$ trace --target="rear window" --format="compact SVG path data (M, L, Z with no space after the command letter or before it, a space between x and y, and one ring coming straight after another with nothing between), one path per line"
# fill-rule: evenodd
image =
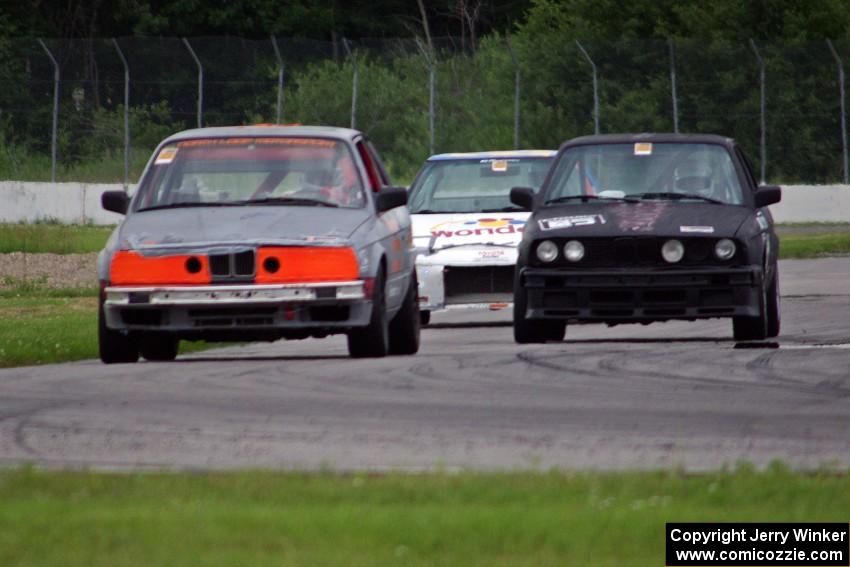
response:
M298 200L317 202L339 207L360 208L366 203L360 178L351 151L345 143L329 139L271 137L267 138L225 138L186 140L161 148L138 191L137 210L172 205L199 206L251 204L259 201L273 202L277 199L293 201Z

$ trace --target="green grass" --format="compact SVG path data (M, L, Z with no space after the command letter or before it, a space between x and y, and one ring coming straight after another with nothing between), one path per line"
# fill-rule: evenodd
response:
M69 164L61 162L57 164L56 181L61 182L104 183L122 183L124 179L124 170L123 149L98 159L89 159ZM10 155L7 150L6 155L0 156L0 178L24 181L51 181L51 160L49 156L28 154L15 155L15 160L10 159ZM131 149L130 160L129 183L136 183L151 153L148 149Z
M52 253L63 254L96 252L102 249L114 227L79 225L66 225L55 223L40 223L22 224L0 224L0 253L22 252L37 253Z
M777 465L761 473L748 468L690 477L672 472L636 473L497 473L352 475L257 472L198 474L106 474L21 470L0 472L0 566L122 567L162 565L197 566L436 566L638 566L663 565L665 521L743 522L747 521L846 522L850 503L850 477L832 474L800 475Z
M55 290L40 289L32 290L11 289L0 292L0 368L53 363L98 358L97 325L97 289ZM215 346L201 342L183 342L180 349L181 353L198 351Z
M780 236L780 258L791 259L813 258L828 254L850 253L850 232L829 232L831 233L808 234L788 234Z

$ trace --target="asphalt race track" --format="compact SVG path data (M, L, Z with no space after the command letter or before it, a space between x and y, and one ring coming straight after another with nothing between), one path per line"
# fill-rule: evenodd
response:
M782 262L783 333L777 342L736 345L731 339L731 322L724 320L608 328L596 325L570 326L566 342L528 347L514 344L507 312L434 316L418 356L367 360L348 359L343 338L237 346L179 358L177 362L108 366L92 361L60 365L0 370L0 464L35 463L52 467L209 469L213 468L451 469L639 468L673 467L700 470L746 460L761 466L779 458L796 467L850 466L850 258ZM472 326L459 322L471 317L485 323Z

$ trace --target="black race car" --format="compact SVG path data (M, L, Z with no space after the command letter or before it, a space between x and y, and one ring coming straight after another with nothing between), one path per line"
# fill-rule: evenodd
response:
M513 187L510 198L515 205L533 210L520 245L514 290L514 332L517 343L532 343L563 339L568 321L591 321L612 324L731 317L735 340L759 340L779 335L780 317L777 262L778 242L768 205L781 201L780 187L758 185L751 164L733 140L715 135L638 134L587 136L563 143L538 195L528 188Z

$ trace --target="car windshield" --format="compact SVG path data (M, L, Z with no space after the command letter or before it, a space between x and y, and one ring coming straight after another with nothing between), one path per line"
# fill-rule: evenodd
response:
M571 147L561 155L543 204L598 202L599 198L625 199L630 200L655 199L679 202L695 202L735 204L743 204L741 186L730 155L724 147L716 144L690 143L637 143L590 145ZM581 199L582 194L593 198Z
M277 205L307 205L358 208L365 206L365 197L353 157L346 144L330 139L286 137L262 138L218 138L181 141L161 148L138 191L136 210L178 207L231 206L250 204Z
M409 207L412 213L474 213L519 210L516 206L512 205L509 198L510 188L517 186L533 187L536 191L541 186L551 162L551 158L536 157L532 158L465 159L428 162L410 190L410 200Z

